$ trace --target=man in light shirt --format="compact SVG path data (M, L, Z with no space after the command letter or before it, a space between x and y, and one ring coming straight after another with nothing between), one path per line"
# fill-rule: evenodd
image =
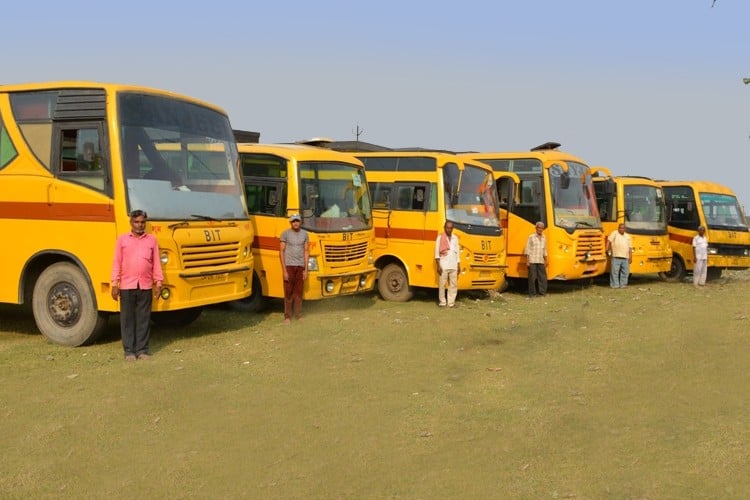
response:
M528 268L528 291L529 297L544 296L547 290L547 276L548 258L546 238L543 233L546 225L540 221L535 224L535 232L528 237L524 251Z
M705 286L707 273L708 240L705 234L705 226L698 226L698 234L693 237L692 244L694 255L693 283L695 287Z
M617 230L614 231L608 236L606 246L607 254L611 256L610 269L610 286L613 288L624 288L628 285L629 271L629 266L632 261L632 241L630 235L625 232L625 223L620 223Z
M439 307L454 307L457 294L457 277L460 272L459 252L460 250L458 237L452 233L454 225L453 222L446 221L444 225L444 231L437 237L435 245L435 257L439 279ZM447 297L447 301L445 288L446 283L448 284Z

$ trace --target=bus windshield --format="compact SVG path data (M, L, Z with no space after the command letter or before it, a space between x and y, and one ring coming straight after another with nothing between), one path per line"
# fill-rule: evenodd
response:
M664 197L661 189L655 186L641 185L624 185L624 192L625 225L627 230L658 230L666 233L667 229L667 223Z
M748 229L745 217L739 204L735 196L726 194L704 193L700 193L700 197L704 215L707 224L709 228L722 229L733 229L747 231Z
M446 218L456 224L472 226L486 226L495 228L499 226L497 217L498 209L498 203L494 180L492 172L472 165L466 165L455 188L449 188L449 193L446 194ZM452 186L450 169L444 169L445 185Z
M594 190L589 168L585 165L571 161L555 163L548 168L555 224L566 229L587 228L601 228Z
M362 166L336 162L300 162L299 167L300 197L299 204L302 214L304 228L313 231L329 232L346 231L356 231L370 228L372 223L370 196Z
M243 185L237 171L238 157L231 127L226 116L211 109L181 101L137 93L121 93L117 99L120 124L119 136L122 142L122 160L127 186L129 210L138 209L145 210L151 220L195 219L214 220L243 219L248 218L244 196Z

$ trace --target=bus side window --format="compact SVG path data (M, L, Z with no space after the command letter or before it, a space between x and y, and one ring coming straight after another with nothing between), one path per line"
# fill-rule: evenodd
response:
M60 131L60 139L59 150L60 154L58 175L62 179L84 185L103 192L106 188L104 171L100 151L99 129L95 125L88 124L84 127L78 128L70 128L64 124Z

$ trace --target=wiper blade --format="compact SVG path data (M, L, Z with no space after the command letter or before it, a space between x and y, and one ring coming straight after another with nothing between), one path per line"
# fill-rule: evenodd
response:
M203 220L213 221L217 221L220 220L210 216L199 214L191 214L191 217Z

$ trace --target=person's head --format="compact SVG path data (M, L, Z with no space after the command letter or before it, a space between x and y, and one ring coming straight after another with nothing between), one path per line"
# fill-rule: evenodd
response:
M702 226L699 226L697 230L699 235L703 236L705 233L705 227L701 225Z
M535 224L535 229L537 234L541 235L543 232L545 228L545 226L543 222L540 221Z
M301 216L297 213L295 213L291 215L289 219L291 227L294 231L299 231L301 227Z
M136 209L138 210L133 210L130 214L130 223L132 232L137 235L141 235L145 233L147 214L145 211Z
M444 229L445 233L449 236L453 233L452 232L454 226L453 222L449 221L446 221L444 225Z
M624 223L620 223L618 226L618 231L620 234L624 234L625 232L625 225Z
M83 146L83 160L90 162L94 161L95 157L95 150L93 142L85 142Z

